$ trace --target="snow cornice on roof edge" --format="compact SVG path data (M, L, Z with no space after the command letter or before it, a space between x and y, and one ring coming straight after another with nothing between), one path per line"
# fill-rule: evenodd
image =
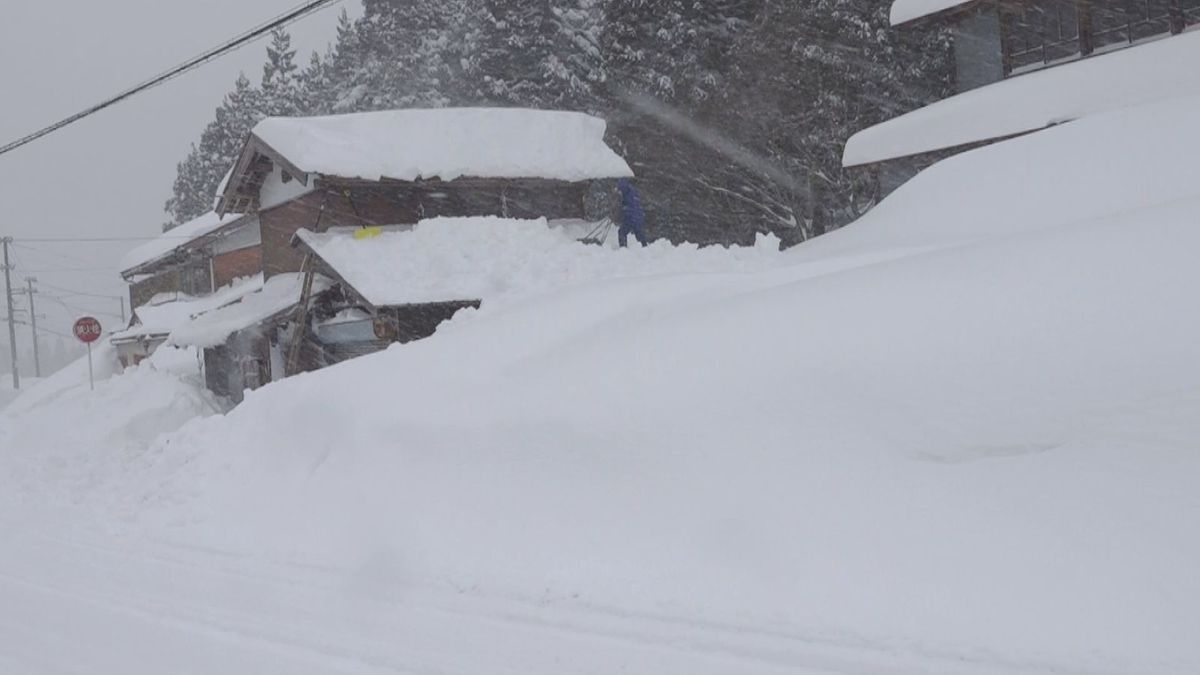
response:
M1200 94L1200 70L1194 66L1200 54L1200 32L1191 32L1011 78L939 101L855 134L847 141L843 156L843 166L859 166L1010 137L1093 114L1169 98Z
M973 4L978 0L895 0L891 8L890 19L891 25L896 26Z

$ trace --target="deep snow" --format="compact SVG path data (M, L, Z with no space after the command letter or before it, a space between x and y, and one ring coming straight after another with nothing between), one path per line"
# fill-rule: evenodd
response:
M439 179L449 181L462 177L493 178L541 178L571 181L632 176L628 163L605 144L606 121L579 112L502 108L444 108L395 110L304 118L267 118L254 127L255 135L305 173L374 180L385 178L408 181Z
M490 217L425 219L413 227L389 228L376 236L356 238L356 228L338 228L318 234L302 229L296 235L370 303L377 306L470 299L505 302L517 297L544 294L546 289L565 287L592 281L696 272L762 270L781 263L778 238L761 235L755 246L729 248L688 245L673 246L663 240L648 247L617 249L580 243L578 228L549 226L545 219L523 220Z
M456 317L432 338L265 387L225 416L199 389L187 353L163 352L150 365L103 381L95 397L63 378L41 383L0 415L0 499L14 546L0 550L0 603L23 611L0 631L0 660L37 672L89 657L111 670L154 672L191 667L229 672L1054 673L1157 675L1200 672L1199 453L1200 318L1190 310L1198 284L1200 185L1189 179L1200 139L1191 98L1096 116L944 161L899 190L859 223L750 267L714 267L616 279L591 278L508 296Z
M1155 101L1200 94L1200 73L1193 67L1200 53L1200 33L1195 31L1049 68L1014 77L947 98L856 133L847 141L843 156L844 166L857 166L1030 132L1097 114Z

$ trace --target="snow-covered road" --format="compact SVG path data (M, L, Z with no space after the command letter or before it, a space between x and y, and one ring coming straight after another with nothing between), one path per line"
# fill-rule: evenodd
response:
M1050 673L1036 664L975 662L969 654L925 654L915 645L869 643L844 636L805 636L732 625L701 624L662 616L637 615L585 606L568 598L519 599L482 596L471 589L396 588L386 584L388 560L371 561L358 570L326 569L235 557L220 553L124 539L95 542L91 536L51 537L10 521L0 523L0 607L0 671L10 675L76 673L164 674L169 673L323 673L553 673L826 674L873 675Z

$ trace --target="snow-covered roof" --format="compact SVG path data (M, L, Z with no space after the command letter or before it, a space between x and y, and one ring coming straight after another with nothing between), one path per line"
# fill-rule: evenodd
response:
M213 347L223 344L228 337L236 332L255 325L297 304L302 289L303 275L296 273L289 273L275 276L267 280L260 290L246 295L238 301L200 315L172 330L168 339L169 344L181 346ZM314 279L312 291L318 293L327 289L331 283L326 279L317 275Z
M970 4L975 0L895 0L891 8L890 21L893 26Z
M148 263L153 262L198 239L214 232L241 219L242 215L229 215L223 218L214 212L209 212L163 233L159 236L131 250L121 259L119 266L123 274L131 271Z
M556 221L503 219L497 217L433 218L408 227L387 229L374 237L356 237L354 228L336 228L320 234L301 229L296 237L369 303L376 307L467 300L489 301L500 297L543 293L550 289L592 281L710 269L713 264L736 267L743 257L751 264L778 253L778 241L764 241L762 246L728 251L715 247L655 245L618 250L583 244L578 241L593 227Z
M384 178L399 180L433 179L452 180L460 177L497 178L541 178L571 181L631 176L631 167L604 142L606 121L583 113L509 108L450 108L397 110L305 118L269 118L256 125L252 134L297 168L308 174L377 180Z
M843 161L846 166L861 165L1025 133L1092 114L1173 97L1200 93L1200 69L1194 67L1200 55L1200 31L1176 36L1020 76L957 95L857 133L846 144Z
M180 295L163 297L158 296L149 303L138 307L134 310L135 323L127 328L113 333L110 340L117 342L145 337L165 337L175 328L185 323L194 317L236 301L248 294L260 290L263 286L263 275L259 274L253 276L239 279L211 294L199 297Z

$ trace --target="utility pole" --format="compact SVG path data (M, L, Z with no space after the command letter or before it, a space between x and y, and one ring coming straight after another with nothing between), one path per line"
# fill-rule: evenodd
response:
M10 345L12 374L12 381L14 390L19 389L20 383L19 375L15 323L15 314L13 302L13 293L11 283L11 268L9 252L9 247L14 240L10 237L1 237L0 244L3 248L3 267L5 282L8 328Z
M37 280L35 277L26 277L25 279L28 285L29 307L30 317L31 321L35 371L35 377L41 378L40 363L39 342L36 322L37 318L34 297L35 292L33 285Z

